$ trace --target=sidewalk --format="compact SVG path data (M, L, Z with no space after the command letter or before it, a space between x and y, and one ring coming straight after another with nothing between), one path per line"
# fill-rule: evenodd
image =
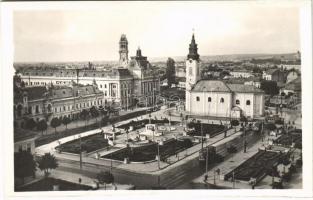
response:
M87 122L87 124L85 120L78 120L72 121L67 125L67 129L66 130L66 126L61 123L61 125L60 126L56 128L57 132L61 132L63 131L80 127L88 126L88 125L97 123L100 125L101 116L100 116L96 118L90 118ZM127 114L130 113L147 109L151 108L150 107L146 108L146 107L142 108L138 108L133 110L127 110L129 111L123 110L119 112L119 116L122 116ZM47 130L43 132L43 136L44 135L55 134L55 128L53 128L49 125L48 124ZM42 135L42 132L40 131L34 131L38 133L38 137Z

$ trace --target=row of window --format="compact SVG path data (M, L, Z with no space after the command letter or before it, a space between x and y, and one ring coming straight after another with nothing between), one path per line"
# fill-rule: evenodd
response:
M19 145L18 147L18 151L21 152L24 150L27 150L25 151L31 152L31 143L27 143L25 147L25 145Z
M27 83L29 82L25 82L25 83L26 86L31 85L29 86L35 85L33 86L38 85L47 85L47 83L45 82L34 82L30 81L32 82ZM71 82L69 81L56 81L57 86L58 85L61 85L66 84Z
M236 105L240 105L240 100L237 99L236 101ZM250 105L251 104L250 100L247 100L246 103L246 105ZM224 98L220 98L220 103L224 103ZM196 101L200 101L200 97L198 95L196 98ZM211 102L212 101L211 97L208 97L208 102Z
M102 105L102 99L101 99L97 101L90 101L86 103L82 103L76 104L76 109L83 108L88 107L86 108L93 106ZM72 104L71 106L67 106L55 107L54 110L56 113L58 112L74 110L74 108ZM20 117L22 116L22 108L23 108L20 104L17 108L17 116ZM25 112L27 111L29 115L30 114L33 114L33 108L32 106L28 106L27 110L25 110ZM40 107L39 105L35 105L35 114L40 114ZM48 104L47 109L48 112L51 112L51 108L52 108L51 104Z
M99 101L90 102L84 103L86 102L82 103L76 104L76 109L85 108L87 108L98 105L102 105L102 100L97 100ZM74 106L72 105L68 105L70 106L65 107L67 106L55 107L54 109L56 114L58 112L67 111L74 110Z
M155 82L149 82L147 83L143 83L142 92L144 94L148 93L146 92L151 92L155 87L156 89L157 83Z

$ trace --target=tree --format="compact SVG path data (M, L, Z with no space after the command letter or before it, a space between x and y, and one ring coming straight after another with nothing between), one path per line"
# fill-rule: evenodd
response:
M37 123L37 130L42 131L42 135L43 135L43 131L47 130L48 124L47 126L47 122L43 119L41 120Z
M20 152L14 153L14 175L19 178L22 178L24 184L24 178L27 177L31 176L35 176L36 167L36 163L34 160L33 155L29 152L28 151L24 151Z
M92 106L90 109L90 113L92 117L96 118L96 124L97 122L97 117L99 116L99 112L95 106Z
M261 83L260 89L261 87L262 91L263 89L265 93L274 96L272 95L277 95L279 93L279 89L277 85L277 82L273 81L271 81L263 80Z
M50 123L50 126L54 128L55 128L55 134L57 132L56 128L61 125L61 121L56 117L52 119Z
M252 71L253 73L257 73L262 74L263 71L262 68L256 66L254 67L253 67Z
M101 104L99 107L99 113L101 116L101 124L102 124L106 125L107 121L108 120L103 118L105 118L106 117L107 119L107 113L108 114L107 110L105 110L105 109Z
M53 155L49 153L45 153L45 155L40 158L38 162L38 166L41 171L45 171L44 172L46 178L49 174L49 170L51 171L52 169L56 169L58 167L58 163L54 155Z
M174 82L175 84L175 62L172 58L168 58L167 63L166 73L166 77L168 81L168 86L170 87Z
M237 120L232 120L231 122L231 126L238 126L239 125L239 121Z
M105 190L106 188L106 184L109 184L114 182L114 177L112 173L107 171L103 172L105 171L102 171L96 175L96 178L100 184L104 184L105 186Z
M222 71L220 74L220 78L224 78L226 76L230 76L230 72L228 71Z
M270 123L266 125L266 128L271 131L275 130L276 129L276 125L272 123Z
M65 116L64 116L62 120L62 123L66 126L66 130L67 130L67 126L71 121L69 117Z
M89 113L86 109L83 109L80 114L80 116L84 121L85 119L85 127L87 124L87 120Z
M36 127L36 123L34 119L33 118L29 118L26 122L26 129L32 130L33 129Z

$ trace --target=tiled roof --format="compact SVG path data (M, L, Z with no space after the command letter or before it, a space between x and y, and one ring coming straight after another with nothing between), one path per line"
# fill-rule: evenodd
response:
M28 97L28 100L33 100L40 99L44 98L44 94L48 91L47 90L45 86L38 86L34 87L30 87L24 88L24 92L26 92Z
M228 86L231 90L231 91L239 93L263 93L264 91L255 87L251 85L235 84L228 84Z
M52 98L56 99L73 97L74 95L75 94L81 96L85 96L94 94L98 94L102 93L98 88L92 85L87 85L85 86L74 86L73 88L69 87L60 87L51 89L50 94Z
M120 77L123 77L132 76L129 70L125 68L117 68L116 70Z
M270 69L266 70L266 74L272 74L276 72L276 71L280 69L273 68L275 69Z
M301 91L301 77L298 77L298 78L288 83L285 87L285 89L289 90L300 91Z
M231 92L230 88L222 81L216 80L201 80L193 87L192 91L203 92Z
M20 71L23 76L44 76L69 77L76 78L77 74L75 69L68 69L48 68L43 68L45 69L39 68L27 68ZM114 68L110 70L90 69L80 69L79 72L79 77L105 77L110 76L108 77L123 76L131 76L127 69L116 69Z

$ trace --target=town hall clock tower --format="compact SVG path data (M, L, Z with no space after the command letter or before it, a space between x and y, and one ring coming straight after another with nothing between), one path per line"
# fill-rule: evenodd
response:
M120 54L119 62L120 66L125 67L127 67L128 63L128 42L125 34L122 34L119 42L119 56Z

